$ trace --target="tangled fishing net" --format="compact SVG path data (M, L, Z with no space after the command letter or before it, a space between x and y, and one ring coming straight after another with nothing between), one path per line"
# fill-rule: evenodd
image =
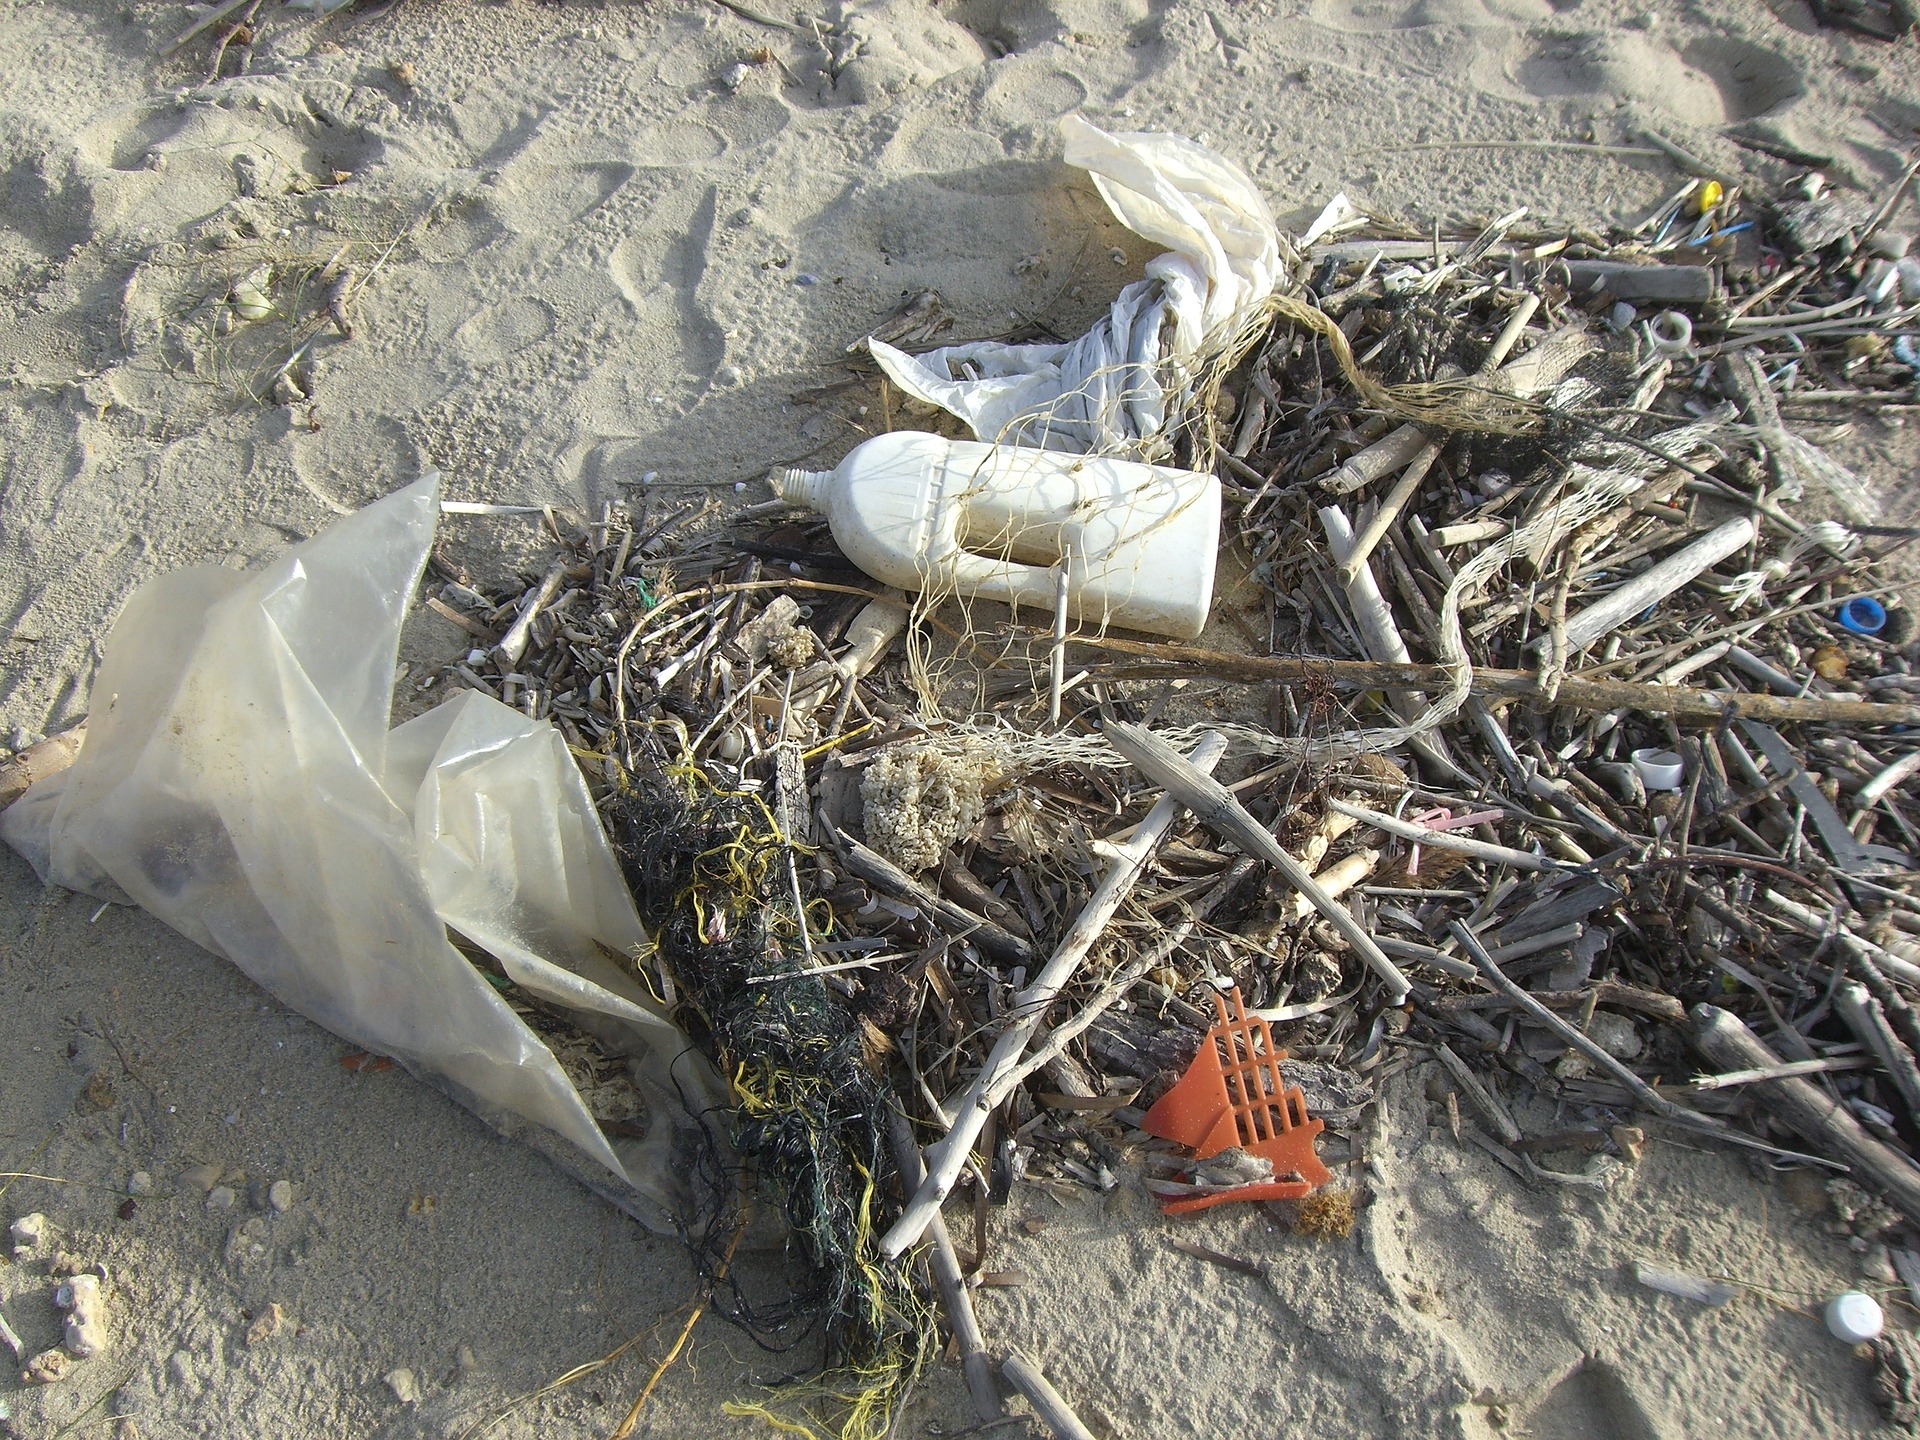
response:
M790 1433L870 1440L881 1435L932 1351L934 1320L905 1265L880 1259L874 1241L899 1210L886 1135L889 1100L883 1078L868 1060L860 1016L800 962L802 924L831 925L823 905L809 918L797 906L791 846L757 796L714 788L700 771L688 765L636 781L608 804L607 817L621 865L658 952L655 958L679 992L681 1021L703 1040L733 1090L732 1156L710 1143L696 1159L698 1207L687 1238L714 1308L769 1350L783 1352L817 1340L820 1360L811 1377L780 1386L766 1403L729 1405L729 1413L755 1415ZM754 1193L779 1206L789 1230L787 1283L776 1298L754 1296L729 1260Z

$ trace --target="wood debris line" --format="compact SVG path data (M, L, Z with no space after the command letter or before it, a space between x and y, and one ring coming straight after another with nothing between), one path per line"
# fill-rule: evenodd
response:
M1920 1019L1920 809L1920 647L1887 563L1907 538L1877 523L1871 491L1802 434L1806 420L1911 397L1910 304L1874 235L1912 221L1899 206L1849 207L1796 188L1760 200L1693 181L1630 233L1525 229L1432 239L1382 223L1311 252L1282 313L1171 436L1172 459L1220 474L1238 580L1220 585L1208 645L1179 645L945 612L918 616L845 563L823 522L768 504L737 518L639 482L596 514L529 514L558 544L512 584L483 584L437 555L427 597L462 657L408 686L475 688L557 727L603 799L648 776L746 799L780 881L769 962L747 974L770 997L805 988L855 1029L905 1123L872 1234L874 1265L911 1264L922 1236L984 1422L1001 1413L970 1286L999 1273L991 1217L1019 1193L1091 1196L1138 1184L1161 1156L1135 1127L1194 1057L1225 985L1268 1020L1313 1114L1348 1138L1396 1073L1431 1065L1435 1132L1481 1148L1522 1183L1576 1186L1597 1195L1678 1128L1688 1144L1735 1142L1840 1169L1920 1223ZM1065 1435L1080 1422L1019 1355L1000 1370ZM672 1006L687 990L654 956L633 967ZM930 708L921 682L936 651L951 682ZM1391 408L1410 385L1433 397L1414 417ZM859 403L859 374L821 403Z

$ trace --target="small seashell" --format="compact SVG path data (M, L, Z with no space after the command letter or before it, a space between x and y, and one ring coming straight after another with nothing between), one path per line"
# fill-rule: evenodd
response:
M260 267L233 283L229 291L228 300L232 309L241 319L252 322L266 318L274 312L273 304L267 293L267 287L271 284L272 274L269 267Z

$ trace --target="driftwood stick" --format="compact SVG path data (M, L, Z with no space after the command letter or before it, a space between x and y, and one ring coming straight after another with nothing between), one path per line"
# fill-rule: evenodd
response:
M510 671L524 655L535 619L557 594L569 562L564 558L555 562L542 578L533 594L495 648L495 654L503 672Z
M1421 484L1440 452L1439 444L1429 441L1416 452L1374 515L1360 530L1337 565L1337 578L1344 587L1354 584L1372 554Z
M1129 993L1137 982L1167 959L1255 867L1256 862L1248 856L1234 863L1203 900L1190 913L1159 938L1154 945L1116 970L1076 1014L1048 1032L1042 1044L988 1090L989 1103L997 1106L1024 1080L1065 1054L1068 1044Z
M1723 1127L1665 1097L1595 1041L1534 998L1502 971L1473 932L1458 920L1449 921L1449 931L1477 965L1485 979L1534 1020L1546 1026L1620 1081L1643 1106L1669 1119L1696 1129L1703 1128L1719 1133Z
M1442 1042L1435 1045L1435 1053L1465 1096L1502 1143L1510 1146L1522 1140L1522 1132L1506 1107L1474 1074L1450 1047Z
M1768 1099L1768 1110L1814 1147L1839 1156L1875 1185L1907 1216L1920 1215L1920 1167L1867 1133L1846 1110L1805 1080L1787 1078L1759 1082ZM1695 1046L1718 1069L1758 1068L1778 1064L1780 1058L1732 1013L1702 1003L1692 1008Z
M1697 1076L1689 1082L1692 1090L1716 1090L1757 1083L1762 1081L1821 1073L1869 1068L1875 1062L1872 1056L1851 1055L1784 1062L1774 1066Z
M991 920L938 895L877 853L849 837L841 836L847 851L847 866L854 875L899 900L921 907L946 928L966 934L997 960L1014 965L1030 965L1035 956L1030 944Z
M1888 1075L1911 1116L1920 1117L1920 1071L1912 1054L1896 1035L1885 1014L1866 986L1856 981L1840 985L1834 996L1834 1008L1848 1026L1873 1054Z
M1283 849L1232 794L1146 729L1115 721L1104 728L1115 748L1150 778L1181 797L1202 824L1240 845L1246 852L1270 864L1330 922L1333 927L1388 984L1388 1005L1399 1006L1410 990L1409 982L1345 905L1328 895L1301 863Z
M1525 851L1480 841L1451 831L1439 830L1399 819L1372 809L1335 798L1328 798L1327 807L1331 812L1347 816L1385 833L1432 849L1453 851L1493 863L1531 871L1562 869L1560 862Z
M40 741L0 761L0 810L6 809L35 783L69 768L77 757L86 733L86 722L82 721L68 730Z
M919 1239L956 1181L971 1149L994 1108L986 1098L1001 1075L1019 1064L1049 1005L1071 979L1131 889L1180 810L1180 802L1170 794L1162 796L1120 850L1121 856L1094 892L1044 968L1020 994L983 1067L958 1103L949 1107L956 1116L947 1136L927 1152L928 1175L880 1245L885 1256L896 1257ZM1209 731L1194 748L1191 763L1204 774L1218 763L1226 748L1225 738Z
M978 1417L984 1425L999 1420L1006 1414L994 1380L991 1360L986 1348L959 1260L943 1218L936 1213L929 1227L932 1244L928 1262L954 1332L968 1386ZM921 1184L925 1176L923 1160L905 1118L896 1111L889 1114L889 1136L898 1169L909 1193Z
M1031 1404L1037 1416L1058 1440L1096 1440L1092 1433L1031 1360L1015 1349L1010 1352L1002 1365L1002 1374Z
M1882 726L1920 725L1920 705L1698 689L1568 675L1550 703L1540 694L1536 672L1475 667L1471 695L1485 700L1511 699L1597 714L1620 709L1647 715L1668 715L1679 721L1719 722L1737 716L1769 722L1843 723ZM1450 673L1445 666L1242 655L1191 646L1083 635L1071 643L1161 664L1115 667L1106 672L1112 678L1162 678L1172 675L1202 673L1228 678L1284 684L1335 685L1351 689L1401 691L1446 690Z

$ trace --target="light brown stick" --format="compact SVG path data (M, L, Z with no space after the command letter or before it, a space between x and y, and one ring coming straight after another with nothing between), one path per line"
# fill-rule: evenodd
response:
M7 808L33 784L69 768L77 757L86 733L86 722L82 721L64 732L42 740L0 761L0 810Z
M992 1366L952 1240L942 1217L936 1214L928 1227L933 1242L928 1262L951 1323L975 1410L983 1424L1001 1420L1005 1412L993 1377ZM924 1181L925 1172L921 1154L905 1118L896 1111L889 1114L889 1136L901 1177L910 1194Z
M1009 1019L977 1076L953 1111L956 1118L947 1135L927 1155L929 1174L881 1243L882 1254L894 1258L920 1238L964 1168L966 1158L993 1110L986 1097L1004 1072L1018 1066L1046 1011L1077 970L1118 909L1181 809L1180 802L1170 794L1162 796L1120 850L1121 856L1092 895L1042 971L1017 998ZM1207 732L1196 746L1188 762L1203 773L1212 770L1224 753L1227 741L1216 732Z
M1540 692L1536 672L1475 667L1471 694L1484 699L1512 699L1595 713L1621 709L1694 721L1722 721L1735 715L1768 722L1824 722L1891 726L1920 724L1920 705L1698 689L1568 675L1551 703ZM1071 643L1163 663L1157 666L1115 667L1113 678L1155 678L1184 670L1230 678L1278 683L1334 684L1350 688L1397 691L1445 689L1450 675L1445 666L1241 655L1176 644L1132 641L1114 637L1079 636Z
M849 870L856 876L897 899L921 907L946 928L962 931L995 959L1014 965L1030 965L1034 957L1032 945L994 922L938 895L876 852L844 835Z
M1014 1349L1002 1364L1002 1374L1032 1405L1038 1417L1058 1440L1096 1440L1091 1432L1030 1359Z

